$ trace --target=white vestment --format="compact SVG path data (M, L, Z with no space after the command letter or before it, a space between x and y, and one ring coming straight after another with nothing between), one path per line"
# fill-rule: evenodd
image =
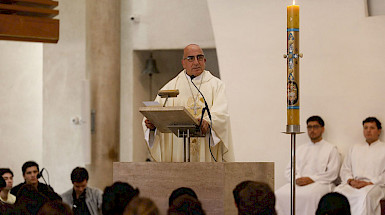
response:
M296 201L296 214L301 215L306 215L315 214L320 198L325 194L332 191L334 187L333 182L337 179L340 167L340 158L337 147L323 140L316 143L309 142L298 147L296 151L296 178L309 177L315 182L308 185L295 187ZM291 184L288 183L276 191L276 205L277 213L280 215L290 214L290 199L291 201L290 192ZM289 162L285 172L286 179L290 182L291 176L291 166Z
M217 161L234 161L230 123L227 105L227 100L225 96L225 88L223 82L219 79L213 76L210 72L205 70L201 75L193 79L194 84L198 87L205 97L211 113L212 119L212 138L210 139L211 151ZM179 138L172 134L164 134L157 131L150 131L145 125L143 120L143 127L145 134L145 138L148 144L149 150L154 160L160 162L182 162L184 159L184 149L183 138ZM175 98L169 98L165 106L184 106L195 118L200 118L202 113L202 108L205 107L203 98L192 84L190 78L184 70L164 86L161 90L179 90L179 95ZM213 161L208 145L209 139L208 133L205 138L191 138L190 147L190 155L191 161L199 162L204 162ZM165 100L157 96L156 101L163 105ZM206 111L204 118L210 125L210 121Z
M351 208L351 215L380 215L381 211L379 201L385 197L385 143L379 141L379 140L369 145L367 142L354 145L349 151L345 158L344 162L341 168L340 177L341 175L342 184L336 187L335 191L343 194L348 198ZM348 179L356 179L371 182L375 185L369 185L359 189L354 188L347 184Z

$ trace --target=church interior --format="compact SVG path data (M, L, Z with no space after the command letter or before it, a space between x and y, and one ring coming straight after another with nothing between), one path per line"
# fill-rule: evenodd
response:
M60 194L72 186L69 175L74 167L85 166L90 172L90 185L102 189L113 182L113 162L144 162L150 157L143 137L142 122L143 116L139 111L143 101L153 101L158 90L183 69L180 63L184 47L189 44L200 44L207 59L206 68L225 83L231 123L235 162L274 162L274 190L285 184L284 171L290 159L290 135L284 134L286 126L286 59L282 58L286 51L286 6L292 4L291 0L272 1L268 0L200 0L196 1L178 0L97 0L58 0L59 14L54 18L60 20L59 39L57 43L52 43L0 40L0 159L1 167L11 168L15 174L14 185L22 182L21 166L25 161L33 160L49 172L50 185ZM362 134L362 120L373 115L385 124L385 63L384 59L385 41L385 2L378 0L305 0L297 0L296 4L300 5L300 49L303 54L300 64L300 122L302 134L297 135L298 146L307 142L306 119L313 115L320 115L325 121L324 139L336 145L343 158L354 142L365 140ZM150 56L155 59L159 72L150 76L142 73ZM383 133L379 138L384 141Z

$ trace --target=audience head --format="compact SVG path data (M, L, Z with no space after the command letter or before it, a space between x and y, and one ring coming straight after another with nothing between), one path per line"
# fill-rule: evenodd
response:
M171 206L172 202L177 198L182 195L186 194L189 195L194 198L198 199L197 195L196 194L191 188L185 187L181 187L176 189L171 193L171 194L169 198L169 206Z
M72 171L71 175L71 179L73 186L73 188L77 196L79 196L83 193L87 186L89 177L88 171L85 168L81 167L77 167Z
M123 214L125 208L131 200L135 197L139 195L139 191L138 189L134 189L132 186L127 183L121 182L116 182L111 186L107 186L104 191L103 196L102 210L103 214L108 215L119 215Z
M238 209L238 214L243 215L274 215L276 214L275 207L275 196L269 185L265 183L252 181L244 181L237 185L233 191L233 195L235 200L236 205Z
M136 197L132 199L128 205L125 210L124 215L158 215L160 214L158 209L154 202L151 199L147 198L140 197Z
M5 180L7 184L6 189L10 191L13 186L13 176L14 176L12 171L8 168L0 168L0 176Z
M37 214L38 215L73 215L73 212L71 208L66 204L60 201L48 201L50 202L46 202L40 209Z
M32 214L36 214L40 208L44 205L44 203L49 201L49 199L38 191L36 187L30 184L24 184L20 189L17 194L16 202L15 203L15 207L21 208L25 208L28 212Z
M7 185L5 180L1 177L0 178L0 190L3 190Z
M199 200L193 197L188 194L183 194L175 199L172 203L168 210L168 215L205 215L205 213Z
M339 193L333 192L331 193L325 194L320 200L318 207L316 211L316 215L349 215L351 214L350 209L350 205L348 199L343 195Z
M28 161L24 163L22 167L23 176L25 180L26 183L29 184L37 185L38 183L39 166L36 162L32 161Z

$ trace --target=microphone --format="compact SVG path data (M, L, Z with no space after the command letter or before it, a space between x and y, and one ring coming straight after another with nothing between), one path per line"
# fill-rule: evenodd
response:
M205 105L205 106L202 110L201 120L199 126L200 127L201 127L203 119L204 114L207 109L207 113L209 117L210 121L212 120L208 105L204 96L197 86L196 86L192 80L197 76L191 75L190 78L191 78L191 82L198 91L202 97L204 101ZM211 131L211 126L210 129Z
M42 168L42 170L38 173L37 178L38 179L42 177L42 174L45 169L46 168Z
M210 120L211 124L209 127L210 137L208 138L209 142L208 147L211 155L215 162L217 162L217 161L212 152L210 146L211 145L210 142L212 133L211 128L212 130L212 121L211 114L209 108L209 107L204 96L197 86L196 86L192 80L197 76L191 75L190 78L191 78L191 82L198 91L202 97L204 101L205 105L205 106L202 110L201 120L200 121L199 128L201 128L205 111L207 110L207 113Z

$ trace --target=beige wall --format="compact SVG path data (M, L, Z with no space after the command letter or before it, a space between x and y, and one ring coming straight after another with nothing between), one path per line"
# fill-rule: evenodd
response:
M34 160L41 163L43 159L42 128L42 116L43 112L42 107L43 103L42 92L42 68L43 64L42 59L43 49L41 43L0 41L0 133L0 168L6 167L9 168L14 172L14 185L23 181L21 167L24 162L28 160Z
M87 131L89 120L89 112L86 107L90 100L84 95L87 93L86 54L85 0L64 0L59 2L60 36L58 44L44 44L43 65L43 161L42 167L48 168L51 185L58 193L62 193L72 187L70 179L70 174L73 168L77 166L84 166L89 160L89 156L90 152L87 148L89 143L87 137L89 130ZM74 117L79 117L82 121L78 124L71 122ZM90 181L92 184L92 177Z
M320 1L310 0L296 2L301 6L300 18L301 50L304 55L300 66L301 123L302 131L306 131L305 121L311 115L318 114L324 118L326 125L324 139L337 145L343 156L354 141L363 141L361 121L369 115L376 116L385 124L385 101L383 97L385 76L383 54L385 47L385 16L366 17L365 0ZM290 158L290 136L280 133L285 130L286 120L286 60L281 57L286 51L286 9L287 1L253 0L236 1L224 0L207 0L212 21L222 79L226 82L232 124L236 161L275 161L276 189L284 184L283 171ZM308 140L306 133L296 136L299 144Z

